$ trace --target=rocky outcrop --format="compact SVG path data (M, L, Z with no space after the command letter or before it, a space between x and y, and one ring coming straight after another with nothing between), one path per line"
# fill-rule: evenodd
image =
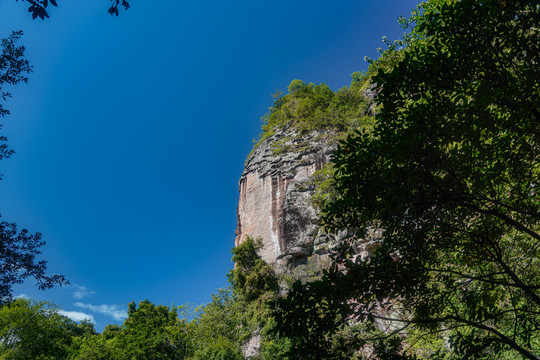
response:
M260 238L263 246L258 252L259 256L272 266L280 281L281 295L287 292L289 280L311 281L320 278L321 270L330 266L330 252L346 238L355 243L354 255L364 258L377 246L380 231L376 228L371 229L361 241L345 231L338 234L327 235L321 227L319 211L314 203L314 195L323 202L333 197L331 181L324 181L326 176L331 176L332 168L326 167L337 148L338 138L343 137L352 129L370 129L373 113L377 110L374 101L376 94L373 86L366 86L360 93L356 85L348 90L340 90L340 95L330 100L323 87L303 83L299 86L296 79L289 88L289 93L276 102L267 118L268 122L263 129L263 139L248 157L239 184L240 197L238 207L235 246L239 245L249 236L255 239ZM261 339L260 332L256 332L243 346L244 357L249 358L258 353ZM321 104L313 99L321 96L326 100ZM304 114L309 110L313 118ZM306 131L315 128L320 130Z
M292 274L298 266L306 266L314 261L311 255L326 252L326 237L320 232L318 212L313 204L312 197L315 191L315 185L311 177L315 171L320 170L330 159L331 154L335 151L337 143L333 134L321 132L304 133L300 136L294 128L290 127L279 131L262 141L247 159L244 171L239 182L240 196L237 215L238 221L235 245L239 245L248 236L262 239L263 245L259 255L268 263L273 266L277 274Z

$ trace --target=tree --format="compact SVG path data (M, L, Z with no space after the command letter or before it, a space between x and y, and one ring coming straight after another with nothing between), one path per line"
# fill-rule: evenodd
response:
M250 348L249 344L258 343L256 359L284 359L284 354L289 344L287 340L276 337L270 330L276 325L272 317L271 303L277 295L278 287L277 279L271 266L261 259L257 252L262 246L260 239L255 240L248 235L245 240L232 250L235 267L229 272L228 276L231 286L219 290L213 294L211 303L196 308L196 316L190 324L190 336L194 359L244 359L242 353Z
M347 229L354 234L334 256L334 263L321 280L303 287L298 285L279 303L282 332L298 339L298 348L309 352L308 343L319 340L323 347L333 344L340 357L348 351L360 356L368 343L378 358L410 357L500 359L522 358L537 359L540 355L540 197L540 122L538 105L540 101L540 5L536 0L513 2L501 0L430 0L420 5L404 25L412 28L401 45L388 51L399 52L394 66L381 68L371 80L377 85L379 110L373 132L357 131L342 142L333 160L336 171L334 181L338 196L325 210L322 221L331 232ZM354 250L360 239L374 233L380 234L380 247L365 259L354 257Z
M16 224L1 221L0 226L0 302L9 301L12 296L12 286L21 283L28 277L32 277L37 281L39 289L46 289L51 287L55 284L68 284L62 275L46 275L46 262L42 260L36 262L36 256L40 254L39 248L45 244L41 239L41 233L30 234L24 229L18 232ZM1 40L2 51L0 55L0 94L4 101L12 95L4 89L5 85L16 85L22 82L27 83L26 74L31 73L31 67L24 57L24 47L16 45L23 32L14 32L7 38ZM0 160L8 158L13 154L13 150L9 149L6 143L7 139L5 136L0 136ZM0 117L8 115L9 111L0 102Z
M187 324L178 318L177 308L169 308L162 305L157 306L146 300L140 302L137 308L133 302L129 305L128 317L123 324L122 329L116 336L116 346L124 350L128 358L145 360L148 359L179 359L184 358L187 344Z
M60 314L54 306L45 302L39 302L23 299L18 299L0 307L0 358L5 360L32 359L66 359L73 338L95 333L92 323L84 322L78 325L68 318Z
M220 336L213 339L212 343L207 343L205 347L201 351L195 355L195 359L200 360L245 360L238 346L232 342L227 338Z
M56 0L21 0L22 2L26 1L29 5L28 10L32 15L33 19L39 18L43 20L50 17L47 11L48 5L50 4L56 7L58 6ZM125 0L110 0L110 6L108 10L109 14L119 16L119 8L122 7L126 10L130 8L129 2Z
M271 317L270 300L275 299L277 292L277 280L271 266L260 258L256 251L261 247L260 242L248 237L245 241L233 250L235 267L229 274L231 285L212 294L211 302L196 308L194 314L190 314L191 308L187 306L169 308L164 306L156 306L147 300L140 302L138 308L134 301L128 304L128 317L122 326L108 325L101 334L74 338L70 351L70 359L85 360L95 359L104 360L145 359L194 359L237 360L244 359L243 353L254 336L259 342L257 360L283 359L289 344L288 339L281 339L269 332L275 326L275 322Z
M75 339L70 350L71 355L68 359L79 360L122 360L128 357L122 348L117 347L115 342L108 339L102 334L97 334L97 335L85 337L80 337Z
M257 252L262 246L262 239L255 240L248 235L243 242L232 250L233 254L232 260L235 264L235 268L229 272L228 277L231 284L237 294L242 296L248 301L255 300L268 292L272 293L276 291L278 286L275 274L273 268L260 258Z

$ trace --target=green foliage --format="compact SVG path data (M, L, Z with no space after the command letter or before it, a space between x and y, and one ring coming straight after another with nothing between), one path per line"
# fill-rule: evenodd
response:
M269 304L276 296L277 283L272 268L256 255L261 243L249 238L242 245L233 250L233 258L237 264L229 276L235 287L224 288L212 295L212 301L208 304L198 307L192 316L187 306L175 307L157 306L146 299L137 305L132 301L128 306L128 316L122 325L107 325L102 334L97 334L89 322L76 323L58 314L57 310L44 303L35 303L25 300L19 300L0 309L0 359L48 359L96 360L199 359L243 360L242 348L254 335L263 334L261 355L257 359L275 359L277 354L282 354L288 343L269 333L269 328L273 326Z
M297 284L287 298L279 302L277 316L283 333L295 339L296 349L315 358L348 358L347 350L372 346L378 358L490 359L517 358L537 359L540 355L540 266L540 198L537 190L540 179L540 134L539 130L540 76L537 65L540 60L540 9L537 1L512 2L491 0L432 0L422 4L405 25L413 27L403 43L404 49L392 48L385 56L386 63L374 65L380 110L373 132L357 131L342 142L334 160L336 197L325 209L324 224L329 229L354 231L354 236L334 254L334 264L321 280L304 286ZM368 258L361 260L353 256L357 240L375 228L380 228L382 245ZM351 322L358 325L349 335L345 336ZM333 347L339 337L346 347Z
M251 329L247 326L246 315L246 311L244 303L240 303L230 288L226 289L221 289L216 293L212 295L212 301L208 304L201 306L196 309L196 316L190 324L190 337L191 345L194 350L195 358L202 358L210 352L219 350L213 346L216 339L221 339L220 348L227 348L233 353L241 352L241 346L245 340L249 337ZM212 350L206 350L210 348L215 348Z
M235 268L228 273L229 281L233 287L236 293L242 296L248 301L252 301L260 297L265 293L270 292L275 292L278 286L273 268L258 256L257 252L262 246L262 239L255 240L248 235L243 242L232 250L233 256L232 260L235 264Z
M190 325L183 319L179 319L178 314L179 308L160 305L157 306L145 299L137 307L133 301L128 307L128 317L122 326L108 325L101 334L79 338L75 340L71 350L71 359L78 360L88 360L93 359L106 360L129 359L133 360L160 359L166 360L173 359L185 359L190 353L188 334Z
M97 334L92 336L74 338L73 344L70 350L71 355L70 359L83 360L121 360L129 358L123 348L119 347L115 341L107 338L104 334Z
M66 317L59 314L55 306L45 302L36 302L24 299L17 299L0 307L0 360L21 360L32 359L51 360L67 358L72 339L76 336L82 336L95 333L92 324L85 323L78 325Z
M244 358L241 352L238 348L238 346L233 343L228 339L220 336L221 337L214 338L214 340L196 354L194 358L198 360L240 360L244 359Z
M108 324L104 329L103 333L102 334L106 339L110 339L114 338L120 333L122 329L120 326L116 325Z
M261 240L255 240L248 236L244 242L232 250L235 267L229 274L230 288L221 290L212 296L212 302L197 309L197 315L190 325L190 336L193 340L194 354L194 359L242 359L241 350L253 336L260 336L261 341L258 355L252 359L257 360L286 359L285 354L291 346L288 339L280 338L271 331L276 325L272 317L271 303L276 300L278 284L272 267L259 257L257 252L262 246Z
M332 162L329 162L324 164L324 165L321 169L314 172L311 178L315 186L315 192L312 197L313 203L318 209L322 209L336 198L337 194L335 190L334 179L333 179L335 170Z
M212 302L204 306L199 307L195 318L190 324L190 339L194 359L218 358L218 354L226 354L235 360L242 348L252 337L260 333L262 337L260 355L255 359L276 359L275 355L285 352L281 349L287 346L286 340L279 339L268 331L275 325L271 317L271 309L268 302L273 298L268 293L253 301L248 301L240 295L235 294L231 288L227 289L222 289L212 296Z
M127 318L124 323L120 332L115 337L118 346L126 352L130 359L179 359L185 351L187 344L186 334L188 325L178 318L178 309L173 307L169 308L162 305L157 306L146 300L139 303L138 307L129 313Z
M325 84L316 85L312 83L306 83L300 80L293 80L288 87L288 92L285 96L280 93L274 96L275 100L268 114L263 117L262 133L256 144L255 148L265 139L274 134L278 130L293 126L301 134L317 130L329 133L339 134L347 132L352 128L360 127L364 128L372 126L372 121L367 112L369 102L365 97L364 92L369 81L368 74L357 73L352 74L353 79L350 87L334 92ZM289 139L281 139L281 144L276 145L276 153L287 151L288 147L284 146Z
M257 252L263 246L260 239L255 240L248 236L244 242L232 250L235 267L229 272L228 277L232 287L223 289L212 295L212 300L209 304L199 307L196 311L196 316L190 324L190 336L194 359L243 359L242 348L252 337L260 333L262 337L260 353L256 359L275 359L280 350L287 346L286 342L269 333L269 329L274 326L271 315L270 301L275 299L278 286L274 272L271 266L261 259Z

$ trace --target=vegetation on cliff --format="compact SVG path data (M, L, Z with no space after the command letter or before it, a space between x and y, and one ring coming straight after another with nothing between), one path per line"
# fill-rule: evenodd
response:
M357 72L352 75L352 81L350 87L345 87L337 91L333 91L325 84L306 83L300 80L293 80L288 87L288 93L284 94L279 92L274 95L274 104L263 118L262 131L254 146L255 150L261 142L267 139L277 132L287 129L291 130L288 135L272 143L276 156L285 151L300 151L299 146L286 145L293 137L301 139L308 133L316 132L331 143L335 143L337 138L353 129L360 128L370 128L374 120L369 112L370 100L366 95L369 83L369 75Z

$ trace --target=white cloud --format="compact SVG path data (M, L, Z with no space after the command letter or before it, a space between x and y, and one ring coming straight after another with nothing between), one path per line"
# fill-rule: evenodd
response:
M74 284L70 286L74 288L72 294L73 298L80 300L84 298L95 294L95 291L94 291L83 286L76 284Z
M86 319L90 321L95 324L95 320L93 316L94 315L87 314L82 312L74 311L69 311L59 310L58 312L62 315L63 315L69 318L74 321L79 322Z
M20 294L16 296L15 295L15 299L28 299L26 300L30 299L30 296L27 295L23 293Z
M127 316L127 310L122 310L119 306L115 305L105 305L107 304L99 305L85 304L77 301L74 305L83 309L86 309L96 313L99 313L104 315L109 316L118 321L123 321Z

